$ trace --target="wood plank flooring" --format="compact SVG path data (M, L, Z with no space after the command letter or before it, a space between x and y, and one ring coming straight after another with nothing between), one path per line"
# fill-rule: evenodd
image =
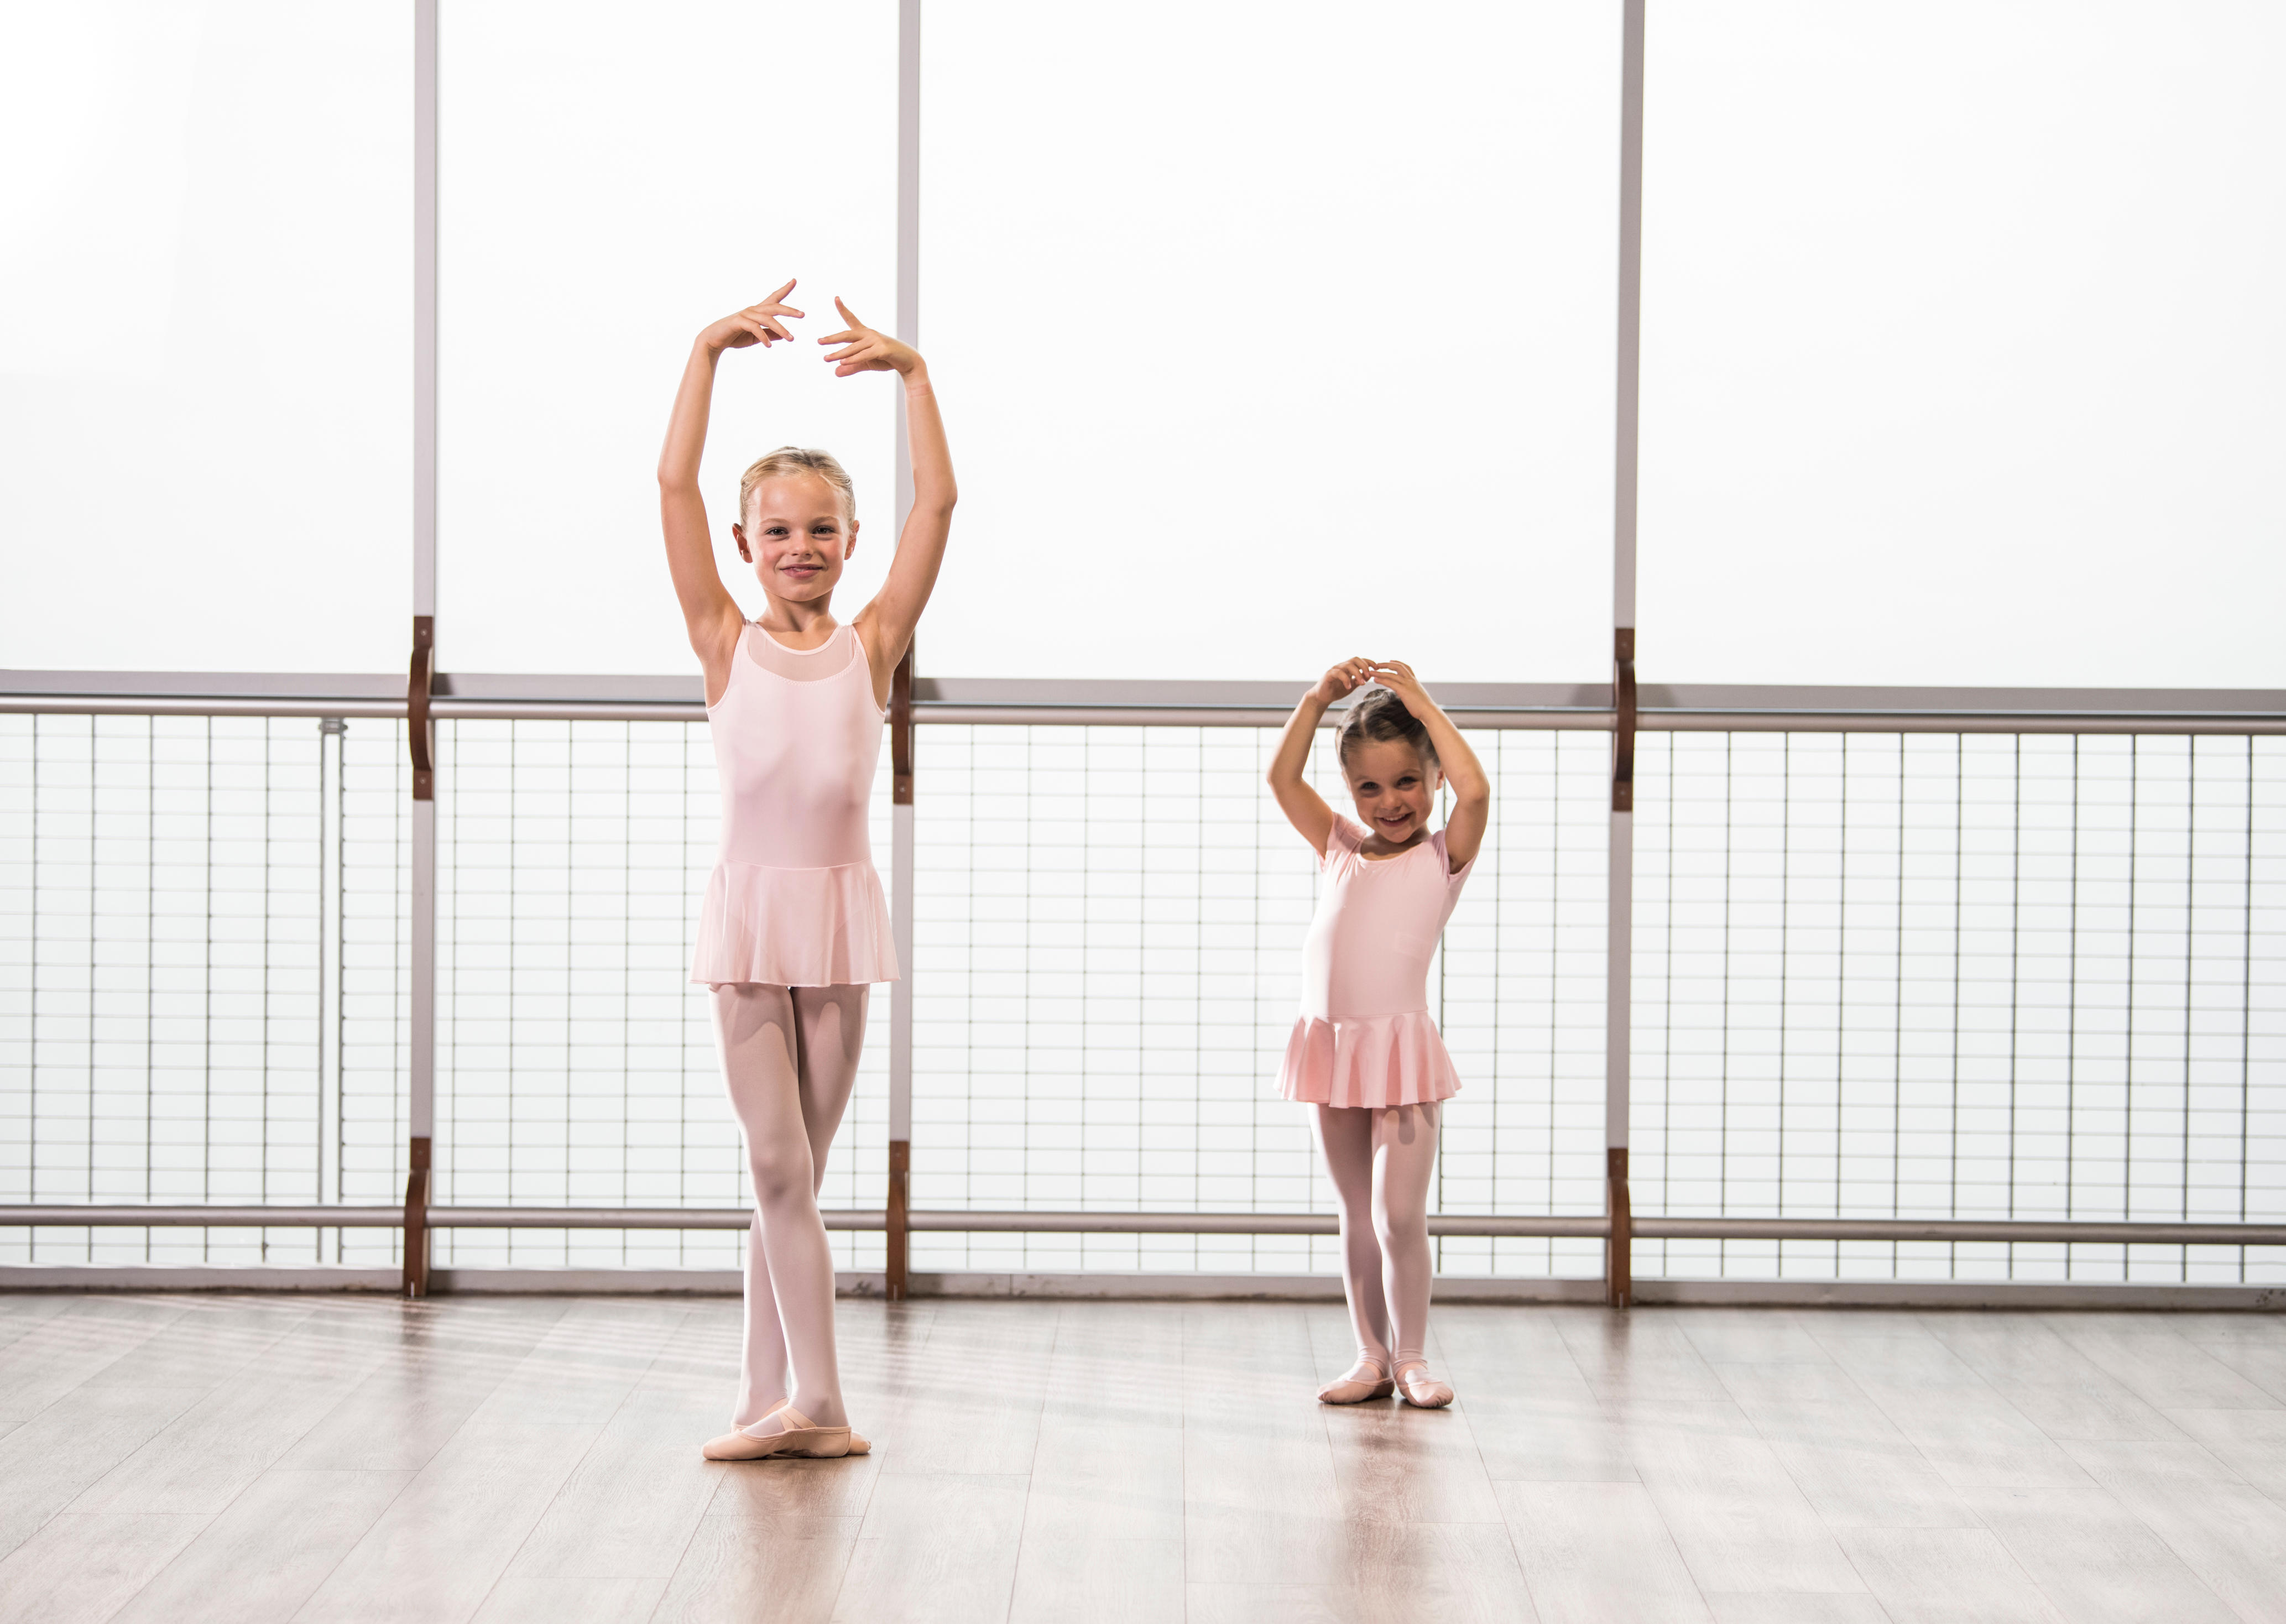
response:
M2251 1315L1439 1306L1431 1352L1462 1393L1450 1412L1316 1406L1312 1389L1347 1362L1344 1321L1334 1305L953 1301L840 1305L845 1381L873 1455L844 1462L708 1464L697 1446L726 1423L740 1331L737 1304L725 1299L477 1297L415 1303L353 1297L0 1293L0 1623L529 1620L1092 1621L1337 1624L1872 1620L2286 1620L2286 1318Z

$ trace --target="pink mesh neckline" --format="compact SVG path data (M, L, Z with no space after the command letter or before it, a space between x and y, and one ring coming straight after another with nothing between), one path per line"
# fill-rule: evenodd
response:
M756 623L749 621L740 641L744 657L761 669L785 680L801 682L821 681L838 675L862 655L862 643L852 623L839 627L825 643L812 650L796 650L786 647ZM842 658L827 658L839 648Z

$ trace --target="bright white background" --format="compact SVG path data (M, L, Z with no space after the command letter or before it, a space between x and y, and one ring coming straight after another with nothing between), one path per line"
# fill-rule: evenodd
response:
M675 674L696 670L663 559L654 469L674 391L693 338L703 327L797 277L800 344L723 357L703 480L724 579L753 614L763 600L729 541L739 472L759 454L787 442L824 447L844 461L857 485L860 549L842 592L850 613L878 587L892 543L894 380L878 374L836 380L810 338L838 330L833 294L877 327L894 326L896 82L895 4L691 3L638 8L597 0L549 6L447 0L440 29L439 657L446 670Z
M926 40L922 340L939 376L965 495L921 668L945 674L1292 677L1352 647L1415 656L1432 676L1596 680L1606 667L1618 4L1445 7L1425 20L1331 7L1154 10L931 1ZM2282 13L2266 5L1722 4L1655 6L1650 27L1640 613L1642 670L1654 680L2286 686L2286 646L2267 622L2286 595L2286 201ZM90 3L0 16L0 666L398 670L410 606L410 19L402 4ZM881 323L894 304L895 5L678 4L645 9L449 0L443 33L441 627L448 669L688 672L690 664L658 554L651 469L677 371L699 325L796 273L816 334L835 290ZM706 481L724 537L737 469L783 441L827 445L852 466L867 531L846 597L862 603L889 555L891 382L833 379L805 352L728 358Z
M1608 674L1620 8L1615 5L1474 4L1407 11L1371 5L1082 4L930 4L924 32L921 338L939 382L964 493L951 555L918 643L918 668L934 675L1305 678L1353 652L1408 658L1431 680L1598 680Z
M2286 644L2275 626L2286 593L2286 12L2274 4L1903 0L1653 5L1647 36L1639 666L1659 681L2286 687Z
M385 0L321 4L75 0L0 10L0 666L67 668L346 670L401 668L408 643L411 489L411 34L408 7Z

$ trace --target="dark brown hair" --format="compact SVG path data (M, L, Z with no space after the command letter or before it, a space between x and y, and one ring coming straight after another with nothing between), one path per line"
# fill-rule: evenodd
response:
M1391 689L1376 687L1368 689L1352 702L1338 727L1336 737L1337 759L1345 765L1352 745L1360 741L1392 742L1401 740L1412 744L1424 769L1440 771L1441 765L1424 724L1409 712Z

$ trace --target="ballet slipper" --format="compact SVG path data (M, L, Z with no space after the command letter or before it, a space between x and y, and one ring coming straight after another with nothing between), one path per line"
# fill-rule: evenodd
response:
M851 1429L849 1436L849 1447L847 1454L853 1455L863 1455L870 1453L871 1442ZM790 1407L790 1400L782 1399L772 1405L756 1423L748 1424L758 1424Z
M1406 1366L1396 1377L1396 1387L1403 1401L1415 1407L1439 1408L1452 1405L1455 1396L1451 1385L1431 1378L1426 1362Z
M850 1434L848 1454L854 1455L863 1455L870 1453L871 1442L852 1430ZM772 1404L756 1422L749 1424L759 1424L790 1407L790 1399L781 1399ZM727 1442L728 1435L723 1438L711 1442Z
M1394 1389L1393 1382L1379 1362L1361 1357L1348 1374L1322 1386L1318 1391L1317 1398L1323 1404L1353 1404L1388 1397ZM1376 1374L1370 1378L1360 1376L1355 1372L1369 1368Z
M789 1405L774 1413L781 1419L781 1431L760 1436L742 1428L708 1441L701 1449L705 1458L720 1461L756 1460L777 1456L812 1458L838 1458L870 1451L870 1445L856 1437L849 1426L819 1427Z

